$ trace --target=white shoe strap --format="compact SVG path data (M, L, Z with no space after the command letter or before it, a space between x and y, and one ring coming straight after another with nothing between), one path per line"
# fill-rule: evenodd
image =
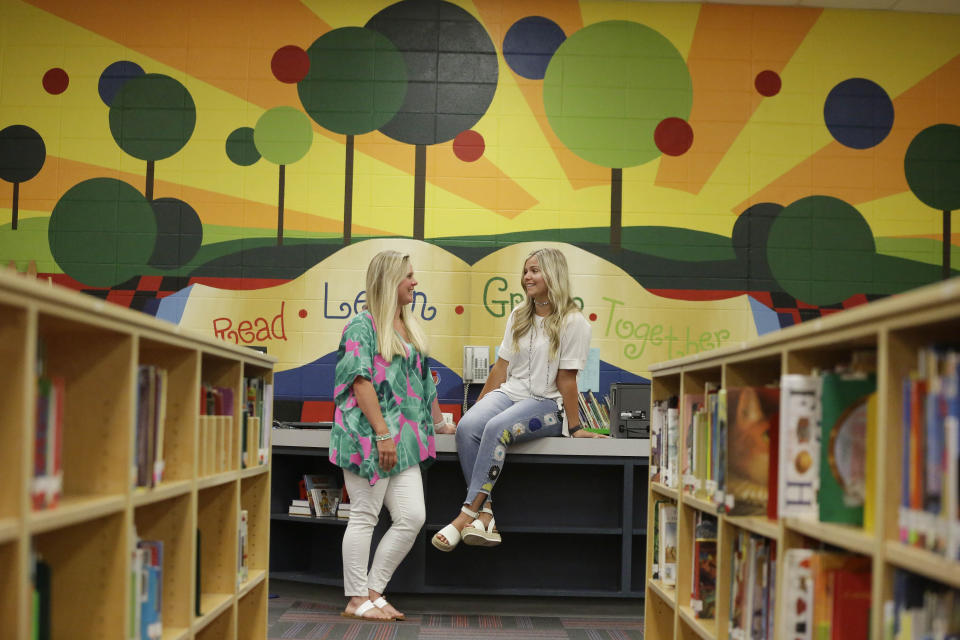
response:
M374 608L375 603L370 601L371 600L367 600L360 604L357 608L354 613L355 616L361 617L367 612Z
M467 515L473 518L477 518L478 517L478 513L477 512L470 509L465 505L461 507L461 511Z
M377 600L372 601L373 605L379 609L383 609L388 603L385 598L381 596L376 599Z

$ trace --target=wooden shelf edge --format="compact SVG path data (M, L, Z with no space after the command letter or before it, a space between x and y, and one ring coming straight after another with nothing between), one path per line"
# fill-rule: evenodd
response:
M874 536L865 532L862 528L831 523L825 523L797 518L786 518L783 525L788 529L834 546L840 547L852 552L872 556L877 552L878 541Z
M227 484L237 479L239 473L235 470L232 470L215 474L199 477L197 480L197 487L202 490Z
M666 497L677 501L679 493L677 489L671 488L659 483L650 483L650 487L652 491Z
M174 497L178 497L189 493L193 483L189 480L179 480L181 481L164 482L151 489L145 488L138 488L134 490L132 499L134 507L138 507L163 501Z
M126 494L117 494L115 495L76 498L62 498L60 504L56 508L32 512L28 517L28 528L31 534L43 533L52 530L79 524L124 511L126 507Z
M649 590L654 593L668 605L672 609L676 608L676 588L664 585L658 580L649 579L648 584Z
M267 473L269 471L269 467L267 464L263 464L252 467L241 469L240 474L241 478L245 479L248 478L253 477Z
M679 609L679 617L684 622L699 636L705 640L716 640L717 636L717 628L716 619L700 619L695 616L693 610L687 606L681 606Z
M208 593L201 596L201 608L207 611L200 617L195 617L192 627L192 632L195 634L201 630L227 609L233 604L233 594Z
M17 539L19 534L20 526L19 518L11 517L0 519L0 544L6 543Z
M711 501L695 497L689 494L684 494L682 500L684 505L691 507L705 513L716 516L717 514L718 506Z
M725 516L724 520L735 527L746 530L766 538L777 540L779 536L780 527L778 521L768 519L764 516Z
M266 579L267 574L266 570L260 569L255 570L250 570L249 573L248 580L242 583L241 584L238 590L238 599L243 597L255 587Z
M886 541L884 550L886 559L890 564L949 586L955 589L960 589L960 561L951 561L945 556L894 541Z
M189 637L189 628L171 627L164 626L163 631L162 640L183 640Z

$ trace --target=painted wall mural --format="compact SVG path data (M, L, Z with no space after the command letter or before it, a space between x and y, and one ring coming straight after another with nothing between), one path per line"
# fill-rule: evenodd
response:
M642 379L653 362L731 343L955 275L951 215L960 201L960 16L753 6L528 0L429 0L170 2L154 6L108 0L0 0L0 262L105 299L177 322L188 330L266 349L278 356L277 394L304 415L330 398L331 363L341 326L362 305L365 262L381 247L401 247L412 255L423 293L413 305L433 337L433 360L445 399L457 401L463 344L498 344L505 314L520 299L519 266L530 249L549 243L566 251L601 360L602 381Z

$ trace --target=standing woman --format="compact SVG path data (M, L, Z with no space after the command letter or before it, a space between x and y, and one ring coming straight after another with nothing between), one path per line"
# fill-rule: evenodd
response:
M600 437L582 429L579 417L577 374L586 365L592 329L571 297L567 261L561 251L545 247L530 254L523 265L522 282L527 298L509 317L497 359L476 402L460 420L456 433L457 451L468 490L459 515L432 538L432 545L443 551L451 551L463 538L464 544L492 547L502 541L493 517L491 492L502 471L509 445L544 437L561 435L564 429L560 407L566 416L568 434L574 437Z
M417 283L409 256L390 250L378 253L371 261L366 274L367 308L348 322L342 335L336 364L334 398L336 407L330 445L330 461L343 469L344 480L352 505L342 545L345 596L350 597L342 616L374 620L404 620L404 616L381 597L395 570L410 549L426 518L420 464L436 457L431 407L437 392L427 364L427 340L410 309ZM383 504L388 508L393 523L378 545L373 561L368 565L372 535Z

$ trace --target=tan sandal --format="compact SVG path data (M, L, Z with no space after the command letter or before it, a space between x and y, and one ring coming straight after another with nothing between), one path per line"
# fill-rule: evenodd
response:
M434 547L442 551L447 552L452 551L459 543L461 539L461 531L456 528L456 526L451 523L445 526L432 537L431 542ZM461 511L472 518L477 519L478 513L470 509L465 505L461 507ZM441 535L445 540L440 540Z
M464 528L461 534L464 544L475 546L493 547L499 545L502 541L500 533L495 530L495 519L491 508L485 505L480 511L490 514L491 518L488 525L484 526L482 521L478 518L474 520L471 524Z
M380 609L376 604L368 599L362 603L351 613L344 611L340 613L341 617L361 620L373 622L392 622L397 619L393 617L383 618L376 618L364 615L371 611Z

